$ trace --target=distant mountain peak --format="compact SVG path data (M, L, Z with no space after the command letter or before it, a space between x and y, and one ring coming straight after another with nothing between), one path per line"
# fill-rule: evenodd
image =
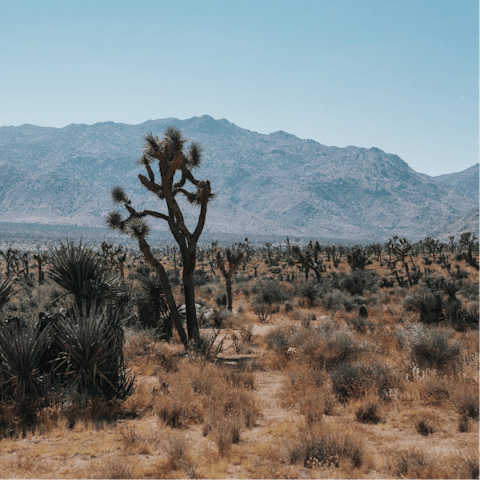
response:
M278 130L270 134L269 136L274 138L285 139L298 139L300 138L292 134L286 132L282 130Z

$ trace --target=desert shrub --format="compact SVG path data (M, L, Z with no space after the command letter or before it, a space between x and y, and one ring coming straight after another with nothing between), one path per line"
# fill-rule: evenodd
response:
M201 269L197 270L194 271L193 278L194 285L200 287L205 285L211 281L211 276L208 275L205 271Z
M332 321L323 321L317 328L309 329L303 329L296 331L288 345L296 348L302 358L315 365L324 366L328 371L340 364L355 358L364 350L364 346L355 339L353 334L349 331L344 329L339 330Z
M470 433L471 429L471 419L467 416L465 415L461 415L458 423L458 427L459 433Z
M389 391L400 388L402 383L400 373L384 363L367 364L363 362L358 363L347 363L338 366L331 372L332 386L340 401L344 402L353 397L358 398L363 396L368 393L378 394L380 398L384 399L388 398Z
M109 400L101 398L86 398L76 392L71 392L65 397L63 408L63 413L68 423L69 428L73 428L79 421L85 425L90 425L97 429L103 429L107 425L113 425L118 419L122 417L123 413L120 400L114 398Z
M443 310L445 306L445 303L442 297L438 294L435 295L430 293L418 293L404 299L402 303L404 307L407 311L413 311L419 313L420 315L419 321L426 324L437 324L445 319Z
M438 431L438 425L435 419L430 415L424 414L420 414L415 423L415 427L417 432L421 435L427 436L432 434Z
M219 454L223 456L229 451L232 444L240 442L240 435L243 422L240 414L232 414L218 422L212 427L213 437L218 449Z
M224 292L217 295L216 294L215 301L218 306L226 306L227 304L228 299L227 298L227 294Z
M255 295L254 303L259 304L266 304L271 306L275 303L280 303L286 301L290 295L280 282L270 279L260 279L252 286L251 290Z
M326 294L322 297L322 302L324 307L334 313L339 310L345 309L347 311L352 311L357 305L352 296L345 292L336 289Z
M433 369L441 369L446 366L455 365L459 360L462 349L461 344L457 341L452 340L453 329L449 328L433 327L425 327L418 325L419 328L411 332L409 340L410 353L413 361L422 368L425 367Z
M244 388L248 390L255 390L255 376L252 371L233 369L226 369L225 374L226 382L235 387L239 387Z
M302 281L299 285L297 290L299 295L307 299L308 306L312 307L315 305L320 293L320 287L318 282L314 279L311 279L307 281Z
M476 382L474 383L463 383L460 388L456 389L456 392L453 398L454 403L459 414L468 418L475 420L479 420L479 396L478 383Z
M445 378L439 375L434 372L430 372L430 374L422 383L423 391L430 403L442 405L447 400L450 398L450 386Z
M308 396L303 397L300 401L300 413L304 415L306 423L310 426L321 421L325 412L325 406L322 398L318 393L314 391L310 391Z
M346 461L350 463L355 467L360 467L363 462L363 451L362 442L359 437L352 434L340 432L326 428L318 428L306 434L301 434L299 440L288 447L289 459L291 463L300 463L305 467L313 467L326 465L338 467L341 461Z
M375 292L378 290L378 282L379 284L378 276L375 272L368 270L364 270L356 269L350 274L345 276L340 282L340 287L352 295L362 295L364 291Z
M480 283L477 282L473 283L468 283L464 284L461 290L461 294L468 300L473 301L477 301L478 303L479 295L479 284Z
M183 470L187 473L195 469L195 464L191 455L192 447L190 442L184 435L171 432L165 439L163 443L163 450L167 458L167 464L165 465L166 473L172 471ZM195 474L194 476L188 475L192 478L198 478ZM158 478L165 478L164 476L158 475Z
M368 332L369 330L373 332L375 328L375 324L366 318L364 317L355 317L347 321L357 332L364 334Z
M358 408L355 414L358 422L368 424L378 424L381 419L379 412L379 406L377 402L369 401L362 405Z
M267 342L268 348L276 353L285 352L287 351L290 337L291 333L288 329L280 327L279 328L275 328L269 331L266 338Z
M103 479L107 478L116 479L127 479L138 478L135 474L135 469L133 465L123 456L117 457L110 458L99 467L101 468L96 468L92 476L86 477L87 478L96 478Z
M416 450L408 450L401 452L397 455L396 464L393 468L394 472L394 475L403 477L404 478L435 478L435 476L426 473L433 468L431 460Z
M394 281L391 279L386 278L385 276L381 276L379 280L379 287L382 288L392 288L394 285Z
M250 275L234 275L233 280L233 282L237 284L242 283L242 284L248 282L252 279L252 276Z
M199 399L194 397L190 392L183 392L180 394L164 395L161 401L157 406L156 412L161 421L167 426L178 429L183 428L192 423L197 423L203 419L203 409Z
M222 442L228 441L228 434L243 427L253 427L260 414L260 408L257 399L253 393L245 390L232 387L226 384L216 386L213 395L208 396L205 400L205 406L206 412L203 424L203 434L208 435L211 431L216 435L222 434ZM221 424L225 423L229 425L226 430L222 429Z

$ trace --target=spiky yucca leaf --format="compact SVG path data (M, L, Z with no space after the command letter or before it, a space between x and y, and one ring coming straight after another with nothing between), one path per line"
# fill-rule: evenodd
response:
M144 220L140 218L132 218L127 222L125 226L125 230L133 237L137 237L141 235L146 237L150 232L150 227L148 223Z
M117 297L119 293L119 285L120 281L117 275L104 271L103 260L99 255L90 248L84 245L80 242L78 246L71 240L67 240L67 245L62 244L58 247L54 246L52 250L50 275L53 281L75 296L76 301L79 305L84 299L88 303L105 299L111 299Z
M93 396L125 398L133 392L134 377L130 379L123 360L123 325L127 321L122 311L111 307L105 307L98 309L94 307L88 311L85 302L80 309L75 307L72 314L67 320L56 325L57 337L65 350L64 360L68 365L65 375L67 382L73 385L81 394Z
M203 149L202 149L201 145L195 142L193 142L189 145L188 149L187 158L187 163L190 169L191 168L199 168L200 166L202 153Z
M105 219L105 223L106 227L113 230L114 229L121 229L122 224L123 220L122 215L117 211L113 211L109 213Z
M29 321L24 324L17 324L0 328L0 359L4 373L6 377L6 384L7 388L13 396L21 398L43 394L42 382L42 378L37 367L42 357L48 348L51 341L49 328L39 329L34 327L34 321Z
M182 132L178 128L172 127L168 127L164 133L165 141L169 148L176 152L181 151L184 145L187 141L183 136Z
M158 136L152 134L154 133L150 132L144 137L145 147L145 148L152 152L159 151L161 142Z
M16 293L11 282L11 278L6 278L2 284L0 284L0 308L1 308L9 302L14 294Z
M116 204L123 204L128 203L129 200L127 195L125 191L122 187L118 186L114 186L111 191L111 195L112 201Z

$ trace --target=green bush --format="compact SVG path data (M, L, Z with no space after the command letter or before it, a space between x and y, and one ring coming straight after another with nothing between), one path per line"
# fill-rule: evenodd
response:
M363 362L358 363L346 363L338 366L331 372L332 384L335 392L341 402L346 402L350 397L358 398L373 390L380 398L387 399L389 390L401 388L401 374L391 367L382 363L367 364Z
M410 353L413 361L421 367L440 369L450 365L454 365L459 361L462 348L460 342L452 340L453 328L429 327L418 325L418 328L410 334Z

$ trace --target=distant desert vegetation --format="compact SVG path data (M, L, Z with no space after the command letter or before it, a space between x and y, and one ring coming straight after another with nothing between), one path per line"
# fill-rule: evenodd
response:
M3 250L1 257L0 396L0 454L3 478L478 478L478 272L469 258L478 263L478 242L470 234L443 244L430 239L411 245L394 238L388 244L363 247L323 246L313 241L297 247L287 241L254 248L247 241L231 246L229 253L214 242L199 251L195 282L200 345L186 350L168 320L168 311L159 280L141 255L106 243L95 248L67 241L45 254ZM177 303L182 303L181 277L182 261L177 247L153 251L166 267ZM242 252L231 277L233 308L227 309L226 280L219 266L233 252Z

